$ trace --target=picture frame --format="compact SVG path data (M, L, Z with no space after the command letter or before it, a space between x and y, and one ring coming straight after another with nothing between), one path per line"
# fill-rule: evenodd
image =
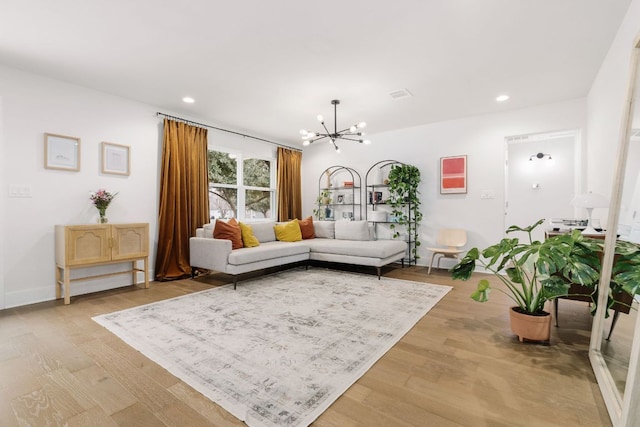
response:
M130 174L130 148L129 146L106 142L102 142L102 165L101 172L107 174L111 174L129 176Z
M458 156L442 157L440 160L440 194L467 194L467 155L460 155Z
M80 171L80 161L81 143L80 138L50 133L44 133L44 165L45 169L71 171L75 172Z
M344 202L344 196L343 194L339 194L338 196L337 194L337 204L343 204Z

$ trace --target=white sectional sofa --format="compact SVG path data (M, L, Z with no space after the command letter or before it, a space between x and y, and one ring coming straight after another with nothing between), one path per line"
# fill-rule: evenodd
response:
M260 245L256 247L232 249L231 240L213 239L214 224L207 224L196 231L196 236L190 239L190 261L193 276L197 268L212 270L233 275L234 289L239 275L261 269L312 260L377 267L377 275L380 279L381 267L390 263L403 260L407 249L407 242L395 240L373 240L371 230L365 221L313 221L315 238L292 242L277 241L274 229L275 221L250 223L255 237L260 241Z

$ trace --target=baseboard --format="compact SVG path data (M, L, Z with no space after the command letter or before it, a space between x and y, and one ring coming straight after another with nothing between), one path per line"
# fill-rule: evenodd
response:
M10 292L4 294L5 309L13 308L27 305L55 300L55 287L54 289L54 285ZM71 284L70 295L74 296L131 286L131 275L126 273L119 276L97 279L91 279L84 281L79 281ZM142 272L137 274L137 285L144 285L144 278ZM151 269L149 272L149 280L153 281L154 273Z

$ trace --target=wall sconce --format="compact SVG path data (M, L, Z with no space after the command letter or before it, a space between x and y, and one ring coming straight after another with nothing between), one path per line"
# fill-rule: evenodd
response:
M540 152L536 154L530 156L529 161L531 161L535 158L540 159L542 159L547 156L550 161L552 158L550 154Z

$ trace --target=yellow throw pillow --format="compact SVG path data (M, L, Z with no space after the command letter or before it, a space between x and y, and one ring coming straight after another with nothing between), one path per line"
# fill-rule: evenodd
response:
M254 236L252 227L250 225L240 222L239 225L240 225L242 240L245 248L255 247L260 245L259 240Z
M274 226L275 235L277 240L282 241L289 242L302 241L302 236L300 228L297 220L293 220L283 224L278 224Z

